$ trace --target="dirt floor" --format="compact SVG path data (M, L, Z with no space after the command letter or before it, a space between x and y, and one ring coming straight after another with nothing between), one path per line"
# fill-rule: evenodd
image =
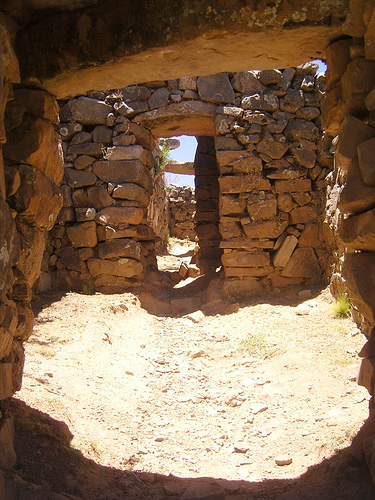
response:
M198 313L178 318L167 316L151 314L140 304L150 304L150 295L155 299L151 311L166 300L166 292L158 298L151 282L148 289L116 295L43 294L34 303L36 316L34 333L26 347L26 361L23 387L11 405L15 416L17 468L6 476L7 500L58 500L79 498L88 500L155 499L273 499L282 500L329 499L374 499L375 491L366 467L352 460L347 450L350 441L368 415L368 392L355 383L360 362L357 353L366 341L350 319L337 319L332 312L333 299L328 290L312 290L309 298L283 293L278 297L227 302L227 314L202 315ZM181 254L188 258L191 248L176 245L171 254L160 259L159 269L178 269ZM169 291L169 298L187 296L181 284Z

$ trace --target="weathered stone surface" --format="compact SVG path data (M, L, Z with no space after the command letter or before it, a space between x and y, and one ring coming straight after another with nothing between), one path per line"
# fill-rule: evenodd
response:
M375 210L371 210L355 215L351 216L345 219L341 220L339 227L339 237L344 246L354 250L375 251Z
M254 189L259 190L269 190L271 186L268 180L257 174L251 175L225 176L219 178L219 183L222 194L227 194L249 192Z
M107 160L111 161L132 160L138 160L150 168L154 165L152 154L146 149L139 145L131 145L133 146L123 147L117 146L115 147L107 148L106 153Z
M259 92L248 96L243 97L241 103L243 109L248 110L257 110L269 112L273 112L279 110L279 101L278 97L272 94L264 92Z
M104 102L98 100L85 97L79 97L79 98L68 101L60 111L60 119L64 122L70 122L74 121L86 125L106 125L106 121L108 114L112 112L112 107Z
M190 298L179 299L175 299L170 301L172 316L182 316L198 310L201 308L202 302L199 297L188 297Z
M319 246L320 243L319 238L319 229L317 224L313 223L309 223L305 228L300 236L298 241L298 245L302 247L314 247Z
M12 417L4 418L3 424L0 430L0 468L4 471L13 469L15 466L17 461L17 457L14 448L14 437L15 439L14 421ZM2 484L0 487L0 495L3 489L4 492L4 499L5 497L5 489ZM4 481L2 478L2 482Z
M0 365L0 399L2 400L11 397L13 394L12 371L12 363L1 362Z
M116 227L121 224L126 224L137 225L141 223L143 219L144 215L144 208L128 207L106 207L99 211L95 219L98 224L112 226Z
M357 118L353 116L347 116L344 120L339 131L339 139L335 153L335 159L336 165L345 170L348 168L353 159L357 158L357 147L363 142L375 136L375 129L367 125Z
M375 187L366 186L362 181L359 168L358 160L352 160L349 167L348 171L346 184L342 190L338 204L341 211L348 214L352 213L363 212L371 209L375 207Z
M133 226L123 229L118 229L108 226L98 226L97 233L99 241L115 239L116 238L135 238L139 240L154 240L155 236L154 232L151 227L141 224L142 225Z
M313 280L319 280L321 275L321 271L316 257L312 248L297 248L294 252L286 266L280 273L282 277L286 277L309 278Z
M292 192L298 192L311 191L311 179L293 179L291 180L281 180L275 182L275 189L277 193Z
M87 197L88 205L98 210L105 207L111 206L114 202L113 198L109 195L107 190L105 186L100 186L98 187L89 187L87 190Z
M181 163L177 162L173 162L171 163L167 163L164 169L164 172L168 172L177 174L188 175L195 175L194 163L192 162L187 162Z
M302 90L291 90L291 89L287 91L286 96L280 99L280 110L292 113L294 113L299 109L305 106L305 101L304 96Z
M75 211L76 218L77 222L91 221L95 219L96 214L96 210L94 208L90 207L88 208L76 208Z
M63 157L58 135L55 131L54 125L43 119L38 118L36 119L27 119L18 127L8 133L8 142L3 146L4 157L17 163L26 163L33 166L42 172L53 182L58 185L61 181L63 176Z
M100 144L105 145L110 145L112 142L112 129L109 127L103 125L99 125L97 126L96 126L92 133L93 141Z
M90 156L85 154L77 157L74 161L74 167L79 170L82 169L84 169L91 165L92 165L95 160L96 159L92 156Z
M238 72L234 74L232 81L232 85L235 90L244 94L253 94L265 90L266 88L252 71L247 71L245 72Z
M367 60L363 58L356 58L349 63L341 79L342 94L345 99L350 99L353 94L363 94L363 100L370 91L371 91L375 84L375 61Z
M288 149L288 144L286 141L284 136L278 140L275 140L273 136L269 136L263 138L259 143L256 148L258 153L262 153L267 155L273 159L279 159L285 154Z
M350 48L353 42L350 38L339 40L331 44L327 47L326 54L327 67L326 76L326 85L328 89L331 89L340 79L344 73L348 65L351 60L350 52Z
M150 196L148 192L142 187L136 184L132 183L123 183L117 185L112 192L112 197L117 198L131 200L135 200L140 202L143 207L147 207L150 200Z
M243 294L250 295L256 295L261 291L262 287L260 282L258 279L249 277L245 280L233 279L235 280L226 280L223 285L223 291L224 295L229 297Z
M364 101L367 109L370 111L374 111L375 109L375 86L374 88L367 96Z
M318 107L312 106L307 106L300 108L296 113L296 118L299 118L307 120L313 120L319 116L320 114L320 110Z
M269 220L275 217L277 209L277 204L276 199L269 199L265 200L255 201L249 198L247 202L247 211L252 221Z
M20 241L15 222L12 216L11 210L6 202L0 198L0 225L1 229L0 234L0 274L2 278L2 282L0 284L0 296L4 293L5 289L6 281L5 277L10 270L16 263L19 259L20 251Z
M361 177L364 183L369 186L375 186L375 138L373 138L368 140L361 143L357 148L358 154L359 170L360 168Z
M197 101L185 101L178 103L174 103L167 106L143 113L135 117L134 121L142 125L151 131L155 137L170 137L178 134L178 130L185 134L200 136L213 136L215 132L216 105L212 103L208 103Z
M353 304L371 325L375 324L375 252L360 252L358 253L347 253L343 266L343 275L346 281L347 290Z
M242 199L232 196L221 196L219 200L219 211L220 215L227 215L240 214L245 212L246 204L246 200Z
M71 146L68 149L68 155L87 155L95 157L99 157L102 155L103 151L102 152L102 147L99 143L93 142L86 142Z
M198 78L197 82L197 86L198 92L202 100L218 103L229 103L234 101L235 95L227 74L225 73L220 73L210 76L202 76Z
M250 238L276 238L285 230L288 225L288 219L282 216L274 220L255 222L251 222L245 223L243 220L241 221L243 229L246 235Z
M302 147L298 147L300 148L292 148L290 149L294 157L299 164L306 168L310 169L314 167L316 160L316 154L314 151L308 150Z
M97 179L96 175L93 172L77 170L70 168L65 168L65 174L67 181L68 185L72 188L77 188L94 185Z
M59 109L56 100L51 95L44 91L39 89L30 89L20 88L14 90L15 101L18 106L23 106L29 114L37 118L42 118L47 120L54 124L59 124L58 119Z
M267 70L263 70L259 72L259 80L265 85L276 84L280 82L282 77L282 72L276 69L269 69Z
M293 119L288 122L288 124L284 130L284 133L288 140L306 139L311 141L315 141L318 137L319 133L319 130L315 124L309 121L300 119Z
M298 239L292 235L287 236L282 244L275 254L273 261L274 267L285 267L287 264L292 254L298 243Z
M93 258L94 259L88 259L87 264L90 272L93 277L97 277L101 275L106 275L123 277L128 278L139 277L143 272L143 265L136 260L128 258L121 258L114 261L97 259Z
M51 230L62 206L63 200L60 190L53 184L50 179L37 169L28 165L21 165L18 169L21 180L21 184L15 195L11 197L10 204L17 211L20 218L29 224L43 230Z
M363 38L366 30L364 22L364 13L366 4L366 0L360 0L358 1L354 0L350 0L350 8L346 19L343 24L343 32L353 37Z
M364 38L365 55L366 59L374 61L375 59L375 37L374 33L375 31L375 12L370 2L366 4L365 16L366 30Z
M126 134L124 133L114 137L112 141L114 146L128 146L132 145L136 143L136 139L134 135L132 134Z
M304 224L315 221L319 214L319 209L315 206L303 206L301 207L297 207L293 209L290 213L290 224Z
M294 207L294 204L292 198L289 193L281 193L277 198L277 205L279 210L289 213Z
M151 96L148 101L148 105L151 110L162 106L165 106L168 102L170 92L168 88L166 87L162 87L158 89L151 95Z
M132 239L124 239L115 239L98 244L98 257L101 259L116 259L120 257L125 257L134 259L138 260L142 260L142 245L138 242Z
M74 225L67 228L67 235L71 243L74 248L87 247L95 247L97 243L96 226L95 221L89 221Z
M246 151L217 151L216 157L220 170L224 167L230 167L233 173L241 173L260 172L262 169L262 160L258 157Z
M32 287L39 276L41 269L43 254L45 246L46 234L38 229L27 224L23 224L22 222L18 222L17 227L21 243L21 249L19 259L16 267L21 271L23 276L30 288Z
M152 180L149 172L139 160L133 160L129 161L101 161L95 162L93 171L101 180L118 184L125 183L135 183L145 188L150 194L152 191Z
M264 267L270 265L270 258L269 254L265 252L261 252L255 253L238 250L232 250L234 251L224 253L221 259L224 266L233 267Z

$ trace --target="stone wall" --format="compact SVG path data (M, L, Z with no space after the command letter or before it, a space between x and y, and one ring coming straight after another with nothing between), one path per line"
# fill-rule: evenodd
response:
M55 284L73 289L124 290L143 277L146 266L155 265L154 230L161 225L153 203L147 220L146 211L149 206L160 152L155 142L158 137L197 130L198 146L194 161L196 204L194 219L199 245L197 264L202 273L223 264L226 277L226 292L241 291L256 293L263 289L324 282L329 254L322 233L325 202L325 178L332 168L331 138L320 132L320 107L324 92L324 77L315 75L317 64L311 63L295 68L241 72L230 75L223 73L208 77L189 77L163 82L153 82L107 92L90 92L89 96L72 99L62 106L60 131L64 140L65 170L63 185L64 205L51 235L49 260ZM204 129L211 135L199 135Z
M370 467L373 479L375 480L375 412L374 406L375 378L375 244L375 224L374 220L375 208L375 16L374 2L353 2L351 13L343 27L343 32L349 37L336 41L327 48L327 86L330 91L323 105L323 127L333 135L337 134L335 141L335 170L330 174L326 224L325 232L337 257L333 285L333 290L336 294L346 292L350 297L354 310L354 316L368 340L360 353L363 359L357 383L366 387L371 395L370 406L370 417L354 440L350 451L357 458L366 460Z
M187 238L194 242L196 236L194 220L195 210L196 212L195 190L189 186L183 186L183 187L171 184L167 189L167 197L169 208L169 235L181 239L185 239Z

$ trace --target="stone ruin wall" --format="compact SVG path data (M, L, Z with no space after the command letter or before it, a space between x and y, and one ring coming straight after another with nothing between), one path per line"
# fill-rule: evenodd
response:
M1 144L0 165L0 300L0 398L1 414L0 441L2 446L0 469L12 468L16 460L11 448L12 422L6 410L9 397L20 388L23 366L23 343L32 331L33 315L30 307L31 291L40 270L46 233L53 226L63 202L58 186L63 173L63 166L56 129L57 111L56 102L49 94L34 86L38 79L31 79L33 86L13 88L20 80L17 57L12 49L16 35L13 22L1 16L0 29L3 43L0 49L1 74L0 87L0 140ZM336 154L334 171L328 176L328 215L323 225L325 236L330 248L337 256L336 269L337 289L343 284L347 289L368 341L359 355L363 358L359 381L371 394L369 418L353 442L351 452L356 458L366 460L375 482L375 412L374 408L375 362L375 271L375 251L372 220L375 201L373 181L370 174L374 170L372 148L375 126L374 86L375 82L375 13L372 1L350 0L347 19L340 28L336 27L331 39L341 33L342 39L330 44L325 52L328 64L327 84L329 93L322 106L322 125L335 139ZM230 214L232 220L223 222L243 230L253 222L243 224ZM240 202L242 193L225 193L224 197L233 197L232 201ZM237 122L237 117L222 113L219 120ZM40 42L43 47L35 61L41 62L45 56L44 39ZM26 31L25 39L30 52L35 49ZM43 67L30 58L30 68ZM12 157L12 149L22 151L22 155ZM233 132L226 128L226 133L240 134L234 126ZM310 25L302 28L310 37ZM78 38L66 36L64 40L74 40L75 45ZM69 69L69 59L62 59ZM68 50L63 44L57 50ZM75 69L70 74L74 83ZM13 143L24 145L14 149ZM232 176L222 173L222 179ZM58 46L52 41L54 51ZM8 110L4 121L6 105Z
M194 220L196 210L195 189L189 186L180 186L172 184L167 187L167 198L169 209L169 232L170 236L180 239L187 239L194 241L196 236Z
M329 256L322 232L325 202L325 178L333 166L331 138L320 132L320 107L324 92L324 77L315 75L317 64L307 64L295 69L243 72L230 75L223 73L209 77L193 77L128 87L114 91L90 93L62 104L60 115L65 162L64 179L62 184L63 206L51 235L45 260L54 285L77 290L122 291L144 277L145 268L155 266L155 231L160 225L160 210L153 204L147 218L160 152L149 129L155 134L155 122L172 120L183 129L185 108L176 108L176 104L187 106L193 116L196 109L214 124L212 136L199 137L194 163L196 194L194 222L200 248L196 262L203 272L223 264L227 281L226 286L228 293L242 292L253 293L291 285L314 284L324 281ZM192 222L184 222L186 228L192 229ZM192 212L192 207L186 205L183 210ZM201 103L209 107L202 112Z

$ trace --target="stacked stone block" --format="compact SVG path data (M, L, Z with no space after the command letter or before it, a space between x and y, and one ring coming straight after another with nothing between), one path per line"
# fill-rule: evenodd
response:
M167 197L169 209L169 235L181 239L185 239L187 238L194 242L196 236L194 218L196 207L195 193L194 189L189 186L183 186L183 187L171 184L167 190Z
M63 186L63 206L51 235L49 246L49 269L56 285L86 291L117 291L124 290L144 276L145 266L155 264L154 255L155 234L146 217L154 184L154 168L158 160L159 149L150 133L141 126L133 123L119 111L116 100L111 95L103 101L90 97L80 97L64 103L60 111L60 133L62 137L65 161Z

